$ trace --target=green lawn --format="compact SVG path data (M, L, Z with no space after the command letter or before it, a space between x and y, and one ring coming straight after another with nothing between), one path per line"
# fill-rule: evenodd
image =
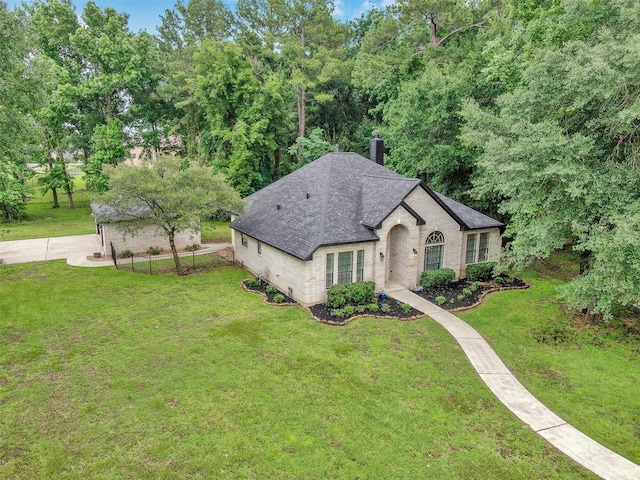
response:
M614 321L601 328L575 329L568 314L556 300L557 288L567 278L576 273L575 265L566 254L558 254L544 264L540 270L545 273L527 272L524 276L531 284L530 290L495 293L479 308L457 314L482 334L521 382L541 401L565 420L603 444L640 465L640 397L637 392L640 381L640 337L623 333L620 323Z
M304 308L266 306L259 295L243 291L239 284L247 273L231 266L192 276L149 276L103 268L73 268L60 261L0 267L0 478L25 479L179 478L498 479L561 479L596 478L560 454L522 424L495 399L469 365L460 348L439 325L427 318L411 322L361 319L339 328L315 323Z
M95 226L88 201L77 201L74 209L68 209L65 205L54 209L50 203L28 202L27 207L27 218L23 221L7 223L0 223L0 241L52 237L95 233Z

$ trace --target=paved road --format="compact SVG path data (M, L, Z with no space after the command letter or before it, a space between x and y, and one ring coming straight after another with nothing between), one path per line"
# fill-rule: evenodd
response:
M454 315L405 289L389 292L393 297L423 312L440 324L458 341L470 362L484 382L502 403L533 430L558 449L581 465L606 480L640 480L640 467L593 440L569 424L549 409L532 395L512 374L485 340L476 330Z

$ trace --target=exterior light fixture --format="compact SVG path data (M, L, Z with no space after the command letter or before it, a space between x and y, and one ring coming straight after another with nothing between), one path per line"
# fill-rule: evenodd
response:
M380 260L383 261L384 261L385 256L383 252L380 252Z
M414 256L417 256L418 253L416 249L414 248L413 247L413 252Z

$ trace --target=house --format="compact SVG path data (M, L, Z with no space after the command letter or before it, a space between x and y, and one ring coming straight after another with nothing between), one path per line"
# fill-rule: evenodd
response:
M129 221L139 221L144 218L144 210L140 209L124 217L118 215L113 207L96 203L91 203L92 213L95 219L96 227L96 233L99 237L106 257L112 257L112 250L118 254L126 250L134 254L145 253L151 247L170 250L168 236L153 225L144 225L133 234L124 234L121 228L121 223ZM191 245L201 243L200 231L188 230L176 233L175 239L176 249L182 250Z
M338 152L326 154L248 197L244 212L231 222L235 260L253 273L262 277L305 306L326 301L326 292L331 285L361 281L375 281L377 292L398 285L408 287L418 284L423 269L452 268L458 277L465 275L466 265L488 260L497 256L501 248L502 223L432 190L422 181L405 177L383 166L383 141L377 138L372 141L371 160L354 153Z

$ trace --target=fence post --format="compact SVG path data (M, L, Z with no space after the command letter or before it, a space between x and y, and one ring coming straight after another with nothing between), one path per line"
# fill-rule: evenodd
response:
M134 257L132 253L131 258L131 264L132 272L135 272L134 261Z
M152 264L151 255L149 255L149 274L152 275Z
M192 254L192 264L194 269L196 268L195 261L195 251L193 251Z

